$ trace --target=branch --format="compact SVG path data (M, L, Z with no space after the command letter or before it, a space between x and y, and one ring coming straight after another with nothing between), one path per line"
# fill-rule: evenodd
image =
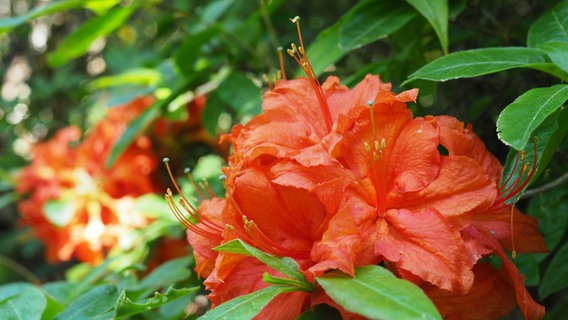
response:
M549 190L552 189L568 180L568 172L567 172L555 180L547 184L540 186L540 187L529 190L528 190L519 198L521 199L528 198Z

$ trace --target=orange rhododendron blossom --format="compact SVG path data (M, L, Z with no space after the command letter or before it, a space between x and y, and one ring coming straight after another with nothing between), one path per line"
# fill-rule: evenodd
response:
M19 204L23 224L31 227L34 233L45 243L47 259L53 262L64 261L74 258L84 262L99 263L106 256L107 252L118 245L129 246L130 232L148 224L148 218L134 206L135 198L146 193L155 192L158 187L152 182L151 175L157 164L156 158L152 152L150 139L144 136L138 137L109 170L104 167L113 145L130 122L152 103L151 98L142 98L133 101L126 105L110 109L105 117L80 141L81 133L78 128L71 127L60 130L53 139L35 146L33 161L21 171L17 191L25 197Z
M396 94L377 76L369 75L352 89L342 86L337 77L330 77L320 85L309 79L281 80L263 96L263 112L244 125L238 125L221 140L232 142L233 152L225 169L227 199L208 199L197 208L182 200L192 217L187 220L171 200L172 208L188 228L188 240L194 248L198 273L203 276L214 307L228 300L268 286L262 279L263 272L283 277L254 258L210 249L237 238L272 255L294 258L308 282L328 271L337 269L354 277L356 267L382 263L396 275L422 287L443 314L452 319L497 318L508 313L517 304L528 319L541 319L545 310L531 298L523 284L523 279L505 253L505 248L525 252L539 252L547 250L538 231L536 220L507 205L500 184L503 167L468 126L449 116L414 117L405 103L416 100L417 89ZM268 319L284 314L292 319L315 304L327 303L339 308L345 318L357 317L335 305L319 287L313 292L284 293L267 305L257 318ZM504 262L500 271L479 259L496 254Z

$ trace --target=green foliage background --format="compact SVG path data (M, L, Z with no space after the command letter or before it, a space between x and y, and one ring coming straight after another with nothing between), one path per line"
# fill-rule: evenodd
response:
M393 83L395 92L414 87L420 88L419 100L412 108L416 115L449 114L471 124L493 153L508 164L505 172L512 172L510 163L519 149L532 153L535 140L540 160L528 191L518 204L525 212L537 217L551 253L519 256L515 261L536 299L547 307L547 319L557 319L567 313L568 262L568 142L568 112L564 106L568 98L568 0L526 0L375 1L227 0L203 1L169 0L70 0L66 1L2 0L0 14L0 73L3 77L0 106L0 282L8 284L0 286L0 315L9 315L8 299L31 311L23 319L59 319L93 310L88 319L132 316L137 319L177 319L194 296L203 293L189 257L178 259L141 278L134 270L143 267L143 258L128 260L131 265L117 264L118 256L96 268L68 263L52 266L43 261L42 245L17 226L18 213L15 205L14 174L29 161L29 144L51 137L56 130L72 123L86 129L99 119L104 109L150 93L162 99L132 124L115 146L109 165L143 128L156 117L176 117L171 107L187 90L209 94L202 121L209 132L220 133L260 112L261 92L267 88L262 75L273 76L279 69L277 49L298 42L295 26L288 19L298 15L302 20L302 32L308 54L319 76L338 75L344 84L352 87L368 73L380 74L382 79ZM288 77L302 74L288 56L284 57ZM202 154L182 154L183 159L193 165ZM517 312L510 319L522 317Z

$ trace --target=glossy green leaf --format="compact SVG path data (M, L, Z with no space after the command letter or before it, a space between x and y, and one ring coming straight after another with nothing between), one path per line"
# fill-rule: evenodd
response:
M39 320L46 307L47 303L46 299L42 292L36 287L27 283L13 283L0 286L0 319L27 320Z
M161 288L164 288L171 284L188 278L191 274L191 269L190 264L194 263L192 257L183 257L181 258L174 259L164 263L150 273L137 284L128 288L129 291L136 292L138 294L129 293L129 297L135 299L139 297L143 297Z
M39 6L29 11L22 15L14 17L0 19L0 34L8 31L18 26L36 18L56 13L83 6L83 4L87 2L87 0L61 0L59 1L54 1L42 6Z
M568 85L556 85L551 87L531 89L520 96L502 111L497 121L498 136L501 141L517 150L521 150L525 148L531 137L535 129L542 124L545 119L559 108L568 100Z
M527 36L527 45L530 47L536 47L544 43L551 42L568 42L568 1L562 1L553 8L542 15L532 24Z
M464 78L479 76L516 68L533 68L534 64L545 63L547 58L546 54L539 50L530 48L518 47L506 47L502 48L490 48L467 50L455 52L439 58L429 63L410 75L408 80L403 83L403 85L415 79L422 79L434 81L445 81L453 79Z
M241 73L237 72L231 72L220 84L216 91L222 101L228 105L234 111L241 115L255 115L261 112L261 102L262 102L260 90L248 77Z
M172 284L166 291L165 293L155 292L152 297L139 301L132 301L127 295L126 291L123 291L116 306L116 317L121 318L130 316L144 312L156 308L192 293L196 292L200 288L198 287L175 289Z
M229 252L254 257L274 269L287 276L302 281L306 281L303 275L299 270L299 266L294 259L287 257L277 257L266 253L247 244L240 239L235 239L213 249L215 250L225 252Z
M538 48L547 53L552 62L564 71L568 73L568 42L546 42L548 43L538 44Z
M43 209L45 216L53 225L61 228L69 224L72 220L75 214L76 208L75 203L68 199L52 199L45 203Z
M71 302L64 311L57 315L53 320L64 320L68 319L81 320L94 320L113 319L114 315L111 311L114 307L119 296L116 286L107 284L96 287L88 291Z
M448 18L449 20L448 0L406 0L406 2L413 6L432 26L438 38L444 53L448 53Z
M53 67L58 67L63 65L69 61L86 53L92 42L101 37L106 36L121 26L130 16L137 7L132 5L125 7L118 7L110 11L104 15L91 18L61 42L55 51L51 52L48 56L48 63Z
M345 19L341 25L339 32L339 47L344 50L350 50L358 48L385 37L401 28L417 14L413 11L411 7L402 3L393 1L380 1L368 0L360 3L355 6L345 15Z
M557 251L555 255L552 259L545 273L539 288L539 296L543 299L551 294L560 290L568 287L568 268L565 267L568 265L568 243L566 243Z
M338 44L339 42L339 35L341 24L341 20L319 33L313 42L308 46L307 55L316 74L321 74L324 70L347 54L348 50L340 48ZM305 76L304 71L299 67L296 76Z
M42 289L48 294L62 304L67 304L72 297L73 289L73 284L69 282L63 281L57 281L53 282L50 282L42 285Z
M503 189L504 191L511 186L514 191L504 193L507 195L512 192L516 193L505 203L516 203L523 194L524 190L539 178L539 177L546 169L549 162L552 158L561 143L568 132L568 109L563 109L546 118L538 128L532 134L532 143L528 143L522 151L525 155L525 160L519 159L519 151L512 148L507 157L503 171L502 184L506 184ZM522 188L522 184L528 179L530 170L523 172L522 167L527 164L531 168L535 168L531 180ZM535 147L537 152L536 165L534 164L535 160ZM523 177L519 177L522 173ZM512 187L514 185L518 187Z
M317 281L334 301L347 310L371 319L442 319L436 308L420 288L408 281L397 278L388 270L380 266L365 266L356 269L356 274L354 278L336 272L317 277Z
M273 298L282 293L291 291L291 287L272 286L244 295L243 295L228 301L210 310L198 319L203 320L222 319L243 320L248 320L254 318Z

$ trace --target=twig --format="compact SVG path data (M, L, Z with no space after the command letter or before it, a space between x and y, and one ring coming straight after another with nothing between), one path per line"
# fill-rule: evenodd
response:
M7 267L20 275L26 280L36 285L41 285L41 282L31 271L21 264L10 258L6 256L2 255L0 255L0 264L1 264Z
M567 181L568 181L568 172L551 182L534 189L528 190L521 196L521 199L528 198L551 189Z

